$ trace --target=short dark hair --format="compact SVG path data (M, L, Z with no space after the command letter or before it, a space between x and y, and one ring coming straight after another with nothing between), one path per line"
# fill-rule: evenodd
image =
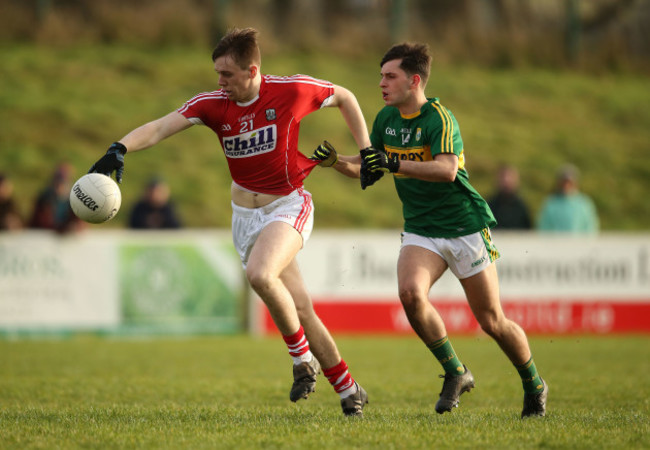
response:
M252 64L260 65L261 61L261 57L257 39L258 31L252 28L247 28L241 29L237 28L233 28L222 37L211 55L213 63L218 58L226 55L231 56L235 63L243 69L247 69Z
M429 53L428 45L415 43L404 43L394 45L386 52L381 61L380 66L381 68L386 62L397 59L402 59L399 67L409 75L419 74L425 86L427 82L430 74L431 57Z

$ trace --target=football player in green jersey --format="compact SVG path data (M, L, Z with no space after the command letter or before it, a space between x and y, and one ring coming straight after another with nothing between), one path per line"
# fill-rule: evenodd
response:
M376 115L371 135L372 147L355 156L340 155L334 167L346 176L358 176L361 171L362 187L381 178L371 174L392 173L398 194L403 204L404 228L398 264L398 284L399 296L412 328L440 362L445 372L442 390L435 408L438 413L449 412L458 405L460 395L474 388L474 377L456 354L448 338L444 322L429 300L429 290L448 268L460 281L471 309L482 329L496 341L520 374L524 391L523 417L545 415L548 386L540 376L533 361L527 338L521 327L505 316L500 302L497 272L494 261L500 256L491 240L490 229L496 222L486 202L470 184L465 164L465 155L458 124L453 114L441 104L438 98L426 98L425 88L429 75L431 58L425 44L399 44L390 48L381 61L381 92L386 106Z

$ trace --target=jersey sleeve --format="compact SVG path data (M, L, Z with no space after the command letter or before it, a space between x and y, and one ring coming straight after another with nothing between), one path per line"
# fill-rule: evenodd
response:
M458 125L452 113L439 103L435 101L431 103L433 110L433 118L431 124L430 133L428 138L432 156L444 153L452 153L460 156L463 150L463 146Z
M381 131L382 127L379 121L380 113L375 118L373 123L372 130L370 136L371 145L373 148L382 150L384 149L384 145Z
M293 101L294 107L293 114L299 121L307 115L327 105L334 94L334 85L330 82L303 75L296 75L290 78L295 82L290 84L291 88L289 95L298 101Z
M220 99L224 96L217 93L219 92L207 92L196 95L185 103L185 104L176 110L191 122L196 125L206 125L206 108L209 104L209 100Z

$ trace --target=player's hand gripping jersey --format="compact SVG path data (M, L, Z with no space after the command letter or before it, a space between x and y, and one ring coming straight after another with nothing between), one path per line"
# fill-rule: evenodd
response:
M178 111L193 123L206 125L217 134L227 160L232 178L241 187L255 192L285 196L303 185L303 180L319 162L309 159L298 150L298 141L300 121L306 115L327 105L334 93L333 85L329 82L302 75L283 77L263 74L259 96L245 105L230 101L222 90L199 94L184 104Z
M403 204L403 213L405 221L405 231L428 237L457 237L477 232L487 227L493 227L496 222L486 202L470 184L468 174L465 168L465 159L462 140L457 122L452 113L440 104L438 98L429 100L417 113L403 117L397 108L390 106L384 107L378 114L373 125L371 140L373 148L384 150L390 156L397 154L401 160L423 161L432 161L435 155L443 153L452 153L458 156L458 171L455 181L449 183L424 181L397 174L394 177L397 192Z

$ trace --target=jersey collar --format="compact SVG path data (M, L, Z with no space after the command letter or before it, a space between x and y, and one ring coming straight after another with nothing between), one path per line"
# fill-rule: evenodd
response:
M422 114L423 114L428 110L429 106L432 102L438 102L439 98L437 97L433 97L435 98L427 98L427 102L420 108L420 110L410 114L402 114L400 111L400 116L404 119L412 119L417 117Z
M412 119L420 115L421 113L421 111L416 111L416 112L409 114L403 114L400 112L401 117L404 119Z

